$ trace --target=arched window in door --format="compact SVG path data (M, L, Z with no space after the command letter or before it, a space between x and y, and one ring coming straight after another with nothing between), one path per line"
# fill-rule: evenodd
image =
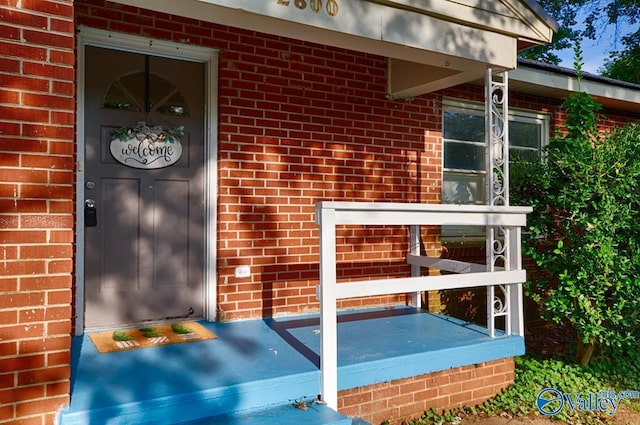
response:
M149 72L147 60L146 67L145 71L124 75L112 83L103 99L102 108L123 110L124 111L153 112L165 115L178 116L189 116L189 110L184 98L176 86L158 75Z

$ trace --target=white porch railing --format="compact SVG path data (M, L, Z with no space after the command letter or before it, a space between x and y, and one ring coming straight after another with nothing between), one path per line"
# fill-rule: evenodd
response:
M498 285L502 293L494 298L491 306L486 306L492 321L504 315L507 334L523 335L522 282L526 281L526 273L522 268L520 250L521 227L526 224L526 214L533 210L527 207L390 203L319 202L316 206L316 221L320 229L320 282L318 290L321 306L321 397L330 407L337 409L338 384L337 379L337 300L356 297L404 293L413 293L413 303L418 308L422 291ZM410 245L406 262L411 265L412 277L341 283L337 284L336 261L336 225L407 225L410 229ZM420 225L484 226L504 229L506 253L503 266L484 265L420 256ZM457 274L433 276L421 276L420 267L437 268ZM495 323L490 323L488 328L495 329Z

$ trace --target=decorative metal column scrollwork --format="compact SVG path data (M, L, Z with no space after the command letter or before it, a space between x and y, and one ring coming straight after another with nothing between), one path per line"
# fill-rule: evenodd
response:
M488 148L486 157L487 185L487 204L495 206L509 206L508 181L508 167L509 161L508 138L508 73L505 71L501 73L494 73L492 69L488 69L486 87L486 115L485 136Z
M487 204L493 206L509 206L509 189L508 174L509 158L508 135L508 75L507 71L495 72L489 67L486 74L485 125L486 155L485 161L486 167L486 186ZM508 270L510 263L509 235L510 229L490 226L487 230L486 244L487 266L488 271L493 272L499 269ZM510 329L511 289L510 285L487 286L487 305L488 327L491 338L495 336L496 322L500 317L504 317L505 323L505 329L508 333Z

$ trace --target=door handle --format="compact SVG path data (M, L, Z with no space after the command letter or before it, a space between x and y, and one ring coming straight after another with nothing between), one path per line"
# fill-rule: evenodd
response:
M85 199L84 215L85 223L85 227L93 227L97 226L97 212L94 199Z

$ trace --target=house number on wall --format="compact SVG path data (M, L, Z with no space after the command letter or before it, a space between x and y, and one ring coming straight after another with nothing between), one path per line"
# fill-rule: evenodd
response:
M313 12L318 13L322 11L323 5L323 0L277 0L277 4L289 7L292 1L297 9L303 10L309 7ZM327 14L333 17L337 15L339 9L338 4L336 0L327 0L326 6L326 10Z

